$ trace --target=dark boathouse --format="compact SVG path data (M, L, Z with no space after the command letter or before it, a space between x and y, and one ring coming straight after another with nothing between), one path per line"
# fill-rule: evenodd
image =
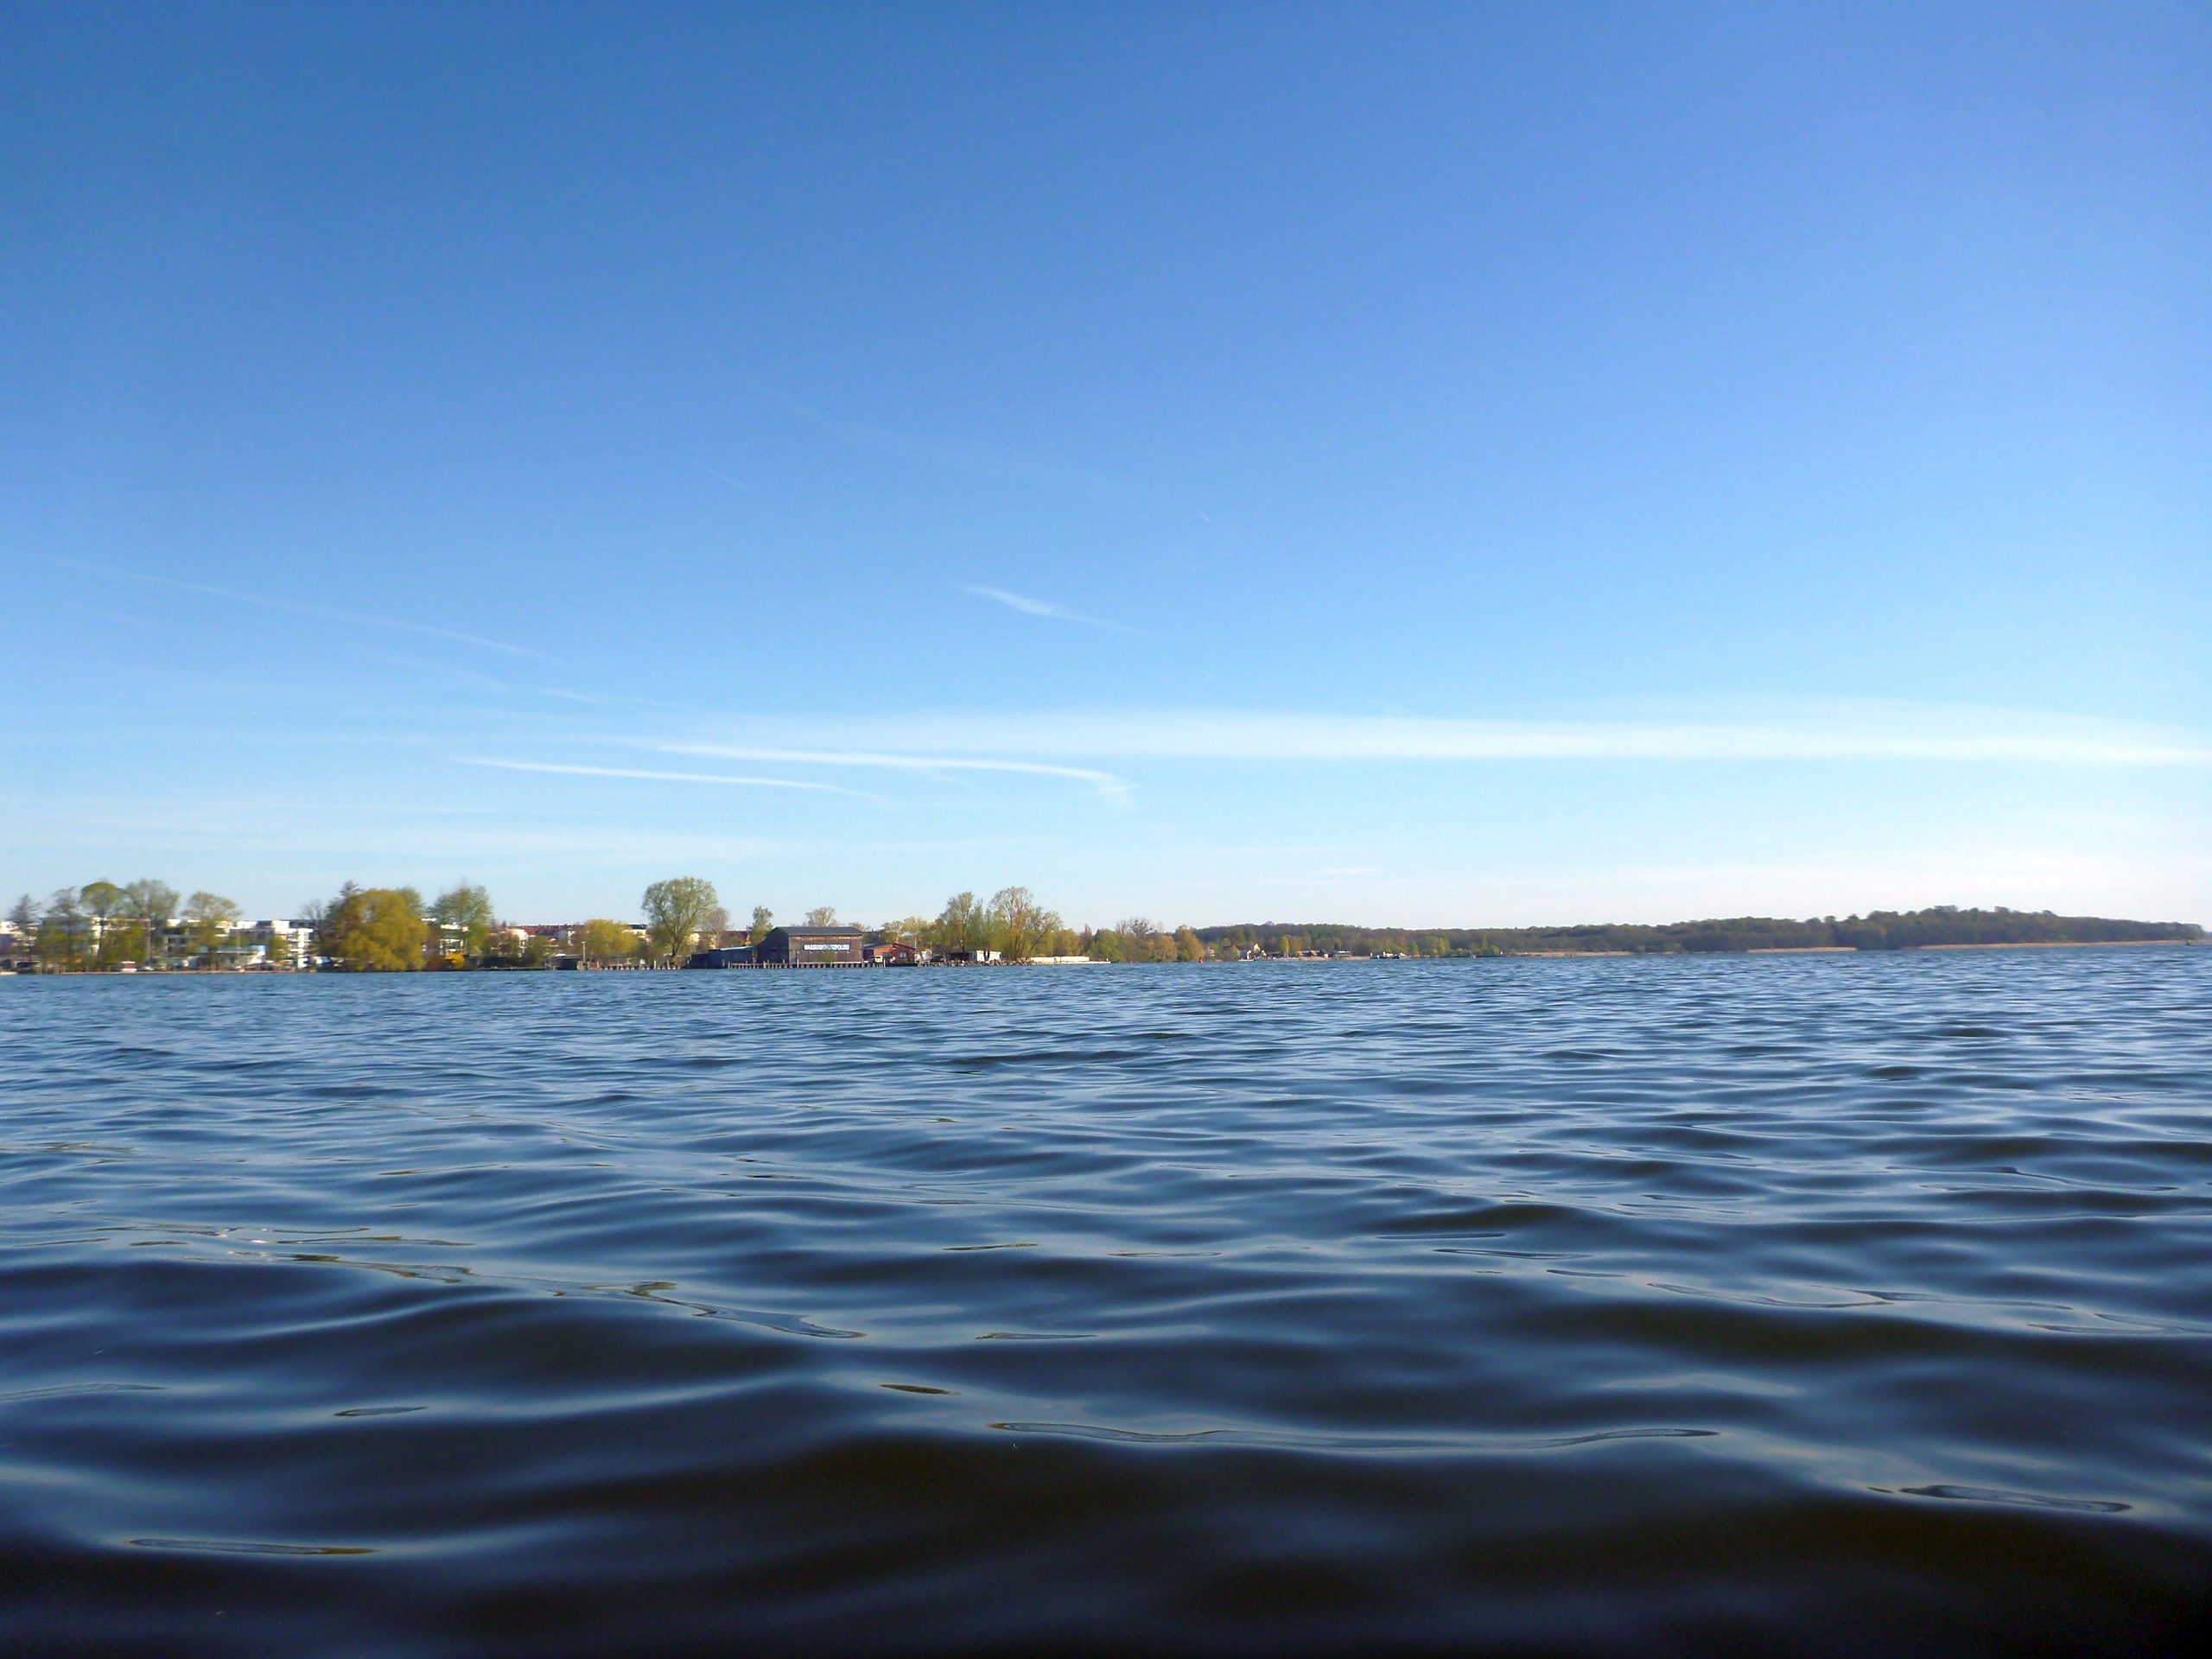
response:
M713 947L690 954L685 966L696 969L715 969L755 966L754 949L749 945Z
M763 966L812 967L864 966L865 931L854 925L776 927L755 948L756 959Z

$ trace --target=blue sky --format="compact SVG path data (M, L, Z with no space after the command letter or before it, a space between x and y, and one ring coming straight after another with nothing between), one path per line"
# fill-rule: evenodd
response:
M155 875L276 914L347 879L435 887L472 876L516 919L629 913L652 878L704 874L731 904L885 918L1019 881L1071 917L1507 924L1977 903L2212 919L2212 12L2107 3L2042 6L0 7L0 592L13 658L0 744L0 887Z

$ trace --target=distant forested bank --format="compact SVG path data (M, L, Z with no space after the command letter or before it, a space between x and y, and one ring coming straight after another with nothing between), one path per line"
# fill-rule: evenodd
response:
M1246 925L1197 929L1199 938L1226 954L1255 949L1269 956L1321 955L1450 957L1547 953L1721 953L1769 950L1848 949L1878 950L1942 946L2202 941L2206 930L2196 924L2145 922L2005 909L1982 910L1939 906L1918 911L1797 920L1766 918L1719 918L1657 925L1602 924L1513 929L1391 929L1324 923Z

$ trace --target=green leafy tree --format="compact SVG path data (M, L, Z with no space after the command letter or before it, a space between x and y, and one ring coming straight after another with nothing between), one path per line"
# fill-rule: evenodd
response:
M900 942L918 945L930 937L933 925L927 918L911 916L896 920L886 922L880 931L884 942Z
M999 950L1007 960L1024 961L1039 955L1049 954L1050 943L1061 926L1059 916L1040 906L1027 887L1011 887L995 894L987 910L985 920L988 948Z
M463 881L440 895L429 909L431 918L445 926L458 927L462 932L464 949L467 955L482 956L496 919L489 892L482 886Z
M81 965L85 955L87 925L77 888L66 887L56 890L47 905L41 924L38 950L41 971L51 965L70 971Z
M124 890L124 899L118 913L138 925L140 960L149 964L157 962L164 953L163 938L168 924L176 913L181 900L176 892L163 882L145 877L130 883Z
M751 913L750 941L756 945L765 941L773 928L773 913L766 906L756 906Z
M349 878L342 883L335 897L327 902L313 902L308 907L316 920L315 950L319 956L335 959L338 954L334 946L341 918L346 915L348 904L365 890Z
M579 954L584 961L595 963L628 959L638 952L639 942L634 930L622 922L607 918L594 918L585 923L577 938Z
M414 971L422 969L428 930L419 911L419 897L404 889L361 889L349 882L325 916L319 942L322 951L343 969L353 971Z
M1130 917L1120 921L1116 930L1122 943L1125 960L1140 962L1155 959L1153 946L1154 940L1159 937L1160 931L1155 923L1143 917Z
M1205 962L1207 958L1207 948L1192 928L1186 925L1178 928L1173 937L1176 959L1182 962Z
M1117 930L1105 929L1094 932L1085 952L1094 960L1110 963L1119 963L1128 959L1124 941Z
M807 926L822 927L836 925L837 918L836 907L824 906L809 910L806 913L805 920Z
M37 950L42 920L42 913L32 897L27 893L21 896L9 912L8 921L16 940L16 950L34 953Z
M719 902L713 884L699 877L682 877L656 882L645 890L642 903L649 947L655 959L673 960L689 953L693 940Z
M186 901L182 913L188 924L188 935L203 967L214 965L217 951L241 915L240 908L232 899L202 889L193 893Z
M963 892L951 897L931 928L931 943L946 952L974 952L988 949L988 920L972 892Z
M113 882L102 880L86 884L79 891L79 901L89 919L88 943L94 964L105 967L128 958L132 951L127 930L116 929L111 925L124 902L124 889Z

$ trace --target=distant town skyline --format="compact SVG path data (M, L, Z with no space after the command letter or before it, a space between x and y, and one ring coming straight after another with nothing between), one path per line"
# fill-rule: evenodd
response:
M729 906L887 919L1017 882L1071 922L1505 926L1976 906L2212 921L2212 15L2149 6L1045 11L1011 7L626 12L85 7L0 13L19 95L2 102L0 595L15 623L0 758L0 894L153 876L282 918L339 885L486 883L513 920L631 917L648 881L703 875Z

